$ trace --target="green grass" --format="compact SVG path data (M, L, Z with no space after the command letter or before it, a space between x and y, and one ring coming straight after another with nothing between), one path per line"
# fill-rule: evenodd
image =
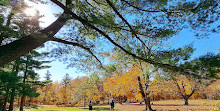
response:
M58 107L54 105L41 105L37 107L27 107L23 110L28 111L88 111L88 107L83 108L85 107ZM108 111L110 110L108 106L96 106L92 108L94 109L92 110L97 111Z

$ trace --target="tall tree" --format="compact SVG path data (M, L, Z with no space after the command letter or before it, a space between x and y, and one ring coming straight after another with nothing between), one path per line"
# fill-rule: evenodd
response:
M2 109L2 111L6 111L6 108L8 100L10 100L10 107L11 105L10 109L11 110L14 108L11 106L13 103L11 103L13 99L14 95L15 96L14 94L15 86L19 86L19 82L21 78L17 76L17 73L15 72L8 72L0 71L0 76L1 76L0 78L2 90L6 93L3 93L4 101ZM13 98L10 98L11 97Z
M72 95L71 97L72 92L70 88L71 83L71 79L68 73L66 73L63 78L61 85L62 86L59 90L59 92L60 98L62 102L62 104L66 105L71 103L72 101Z
M47 62L48 61L44 61L34 60L38 57L42 55L41 54L35 51L31 51L30 53L26 55L21 58L21 62L23 63L23 78L22 82L24 85L21 92L22 97L21 98L20 106L20 110L23 111L23 107L25 102L25 97L27 96L31 96L29 97L37 95L35 91L36 91L36 89L30 86L30 84L32 80L36 80L37 78L37 73L33 70L38 69L46 68L49 66L45 66L42 64ZM28 81L28 85L27 83Z
M43 89L44 90L43 93L44 91L43 104L47 103L46 102L46 97L49 95L47 94L49 89L52 82L51 78L51 74L48 69L46 73L45 72L45 77L43 77L47 80L45 81L46 83Z
M219 12L218 7L219 5L217 0L188 1L145 1L139 0L135 2L123 0L119 1L111 1L107 0L99 1L79 1L74 3L70 0L66 0L66 4L65 5L60 2L56 0L50 0L54 3L63 9L65 11L61 15L56 21L46 28L38 31L35 33L22 38L11 43L0 47L0 60L1 66L15 59L40 46L44 43L48 41L54 41L65 44L79 47L84 49L93 56L97 59L95 55L92 51L99 50L100 52L99 48L92 50L92 46L96 47L97 45L93 38L96 38L96 41L103 41L99 38L102 36L111 43L117 48L123 51L127 54L132 56L137 59L139 59L154 65L177 71L188 73L193 73L180 67L164 63L160 61L156 61L151 58L147 58L143 56L139 55L134 51L129 49L131 49L138 46L134 46L127 47L127 41L135 41L139 47L140 46L145 47L143 50L148 48L143 41L151 37L156 38L168 38L177 33L184 28L189 27L195 30L201 30L196 32L197 35L206 33L211 31L218 32L219 30L218 26L212 25L219 20L218 13ZM65 39L58 37L53 37L64 25L70 18L76 20L73 22L71 22L72 26L78 29L70 31L70 36ZM132 19L127 18L126 16L136 16L136 18ZM88 40L87 43L78 38L82 38ZM75 36L71 36L74 32ZM126 34L126 37L122 36ZM214 27L209 27L211 25ZM68 17L64 15L68 15Z

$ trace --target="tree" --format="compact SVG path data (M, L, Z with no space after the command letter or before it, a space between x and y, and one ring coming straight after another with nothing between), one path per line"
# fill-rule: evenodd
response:
M120 74L116 73L111 77L107 78L107 80L104 84L105 92L107 92L111 94L111 96L115 98L118 97L118 100L121 104L122 102L122 97L126 97L128 99L133 99L139 94L138 90L139 91L137 80L137 78L140 74L141 73L140 69L139 69L135 67L131 67L127 72Z
M2 111L6 111L6 109L7 103L9 98L10 102L10 105L9 110L13 111L11 110L13 110L13 105L12 107L13 103L12 102L14 101L15 91L14 91L16 86L19 86L19 82L21 78L17 76L17 73L15 72L8 72L0 71L0 79L1 79L0 81L2 89L2 91L6 92L4 94L3 92L4 101L2 109Z
M19 84L21 78L19 76L18 78L19 69L20 71L19 67L21 64L19 60L16 60L13 64L12 62L13 68L12 69L12 73L14 73L15 78L17 75L17 79L16 77L14 81L16 81L12 87L10 96L10 100L9 111L13 111L14 101L15 96L16 98L16 91L18 91L21 86L20 83Z
M51 76L52 76L50 72L49 71L48 69L46 73L45 72L45 77L44 77L47 81L51 81Z
M195 84L197 83L193 83L192 85L192 82L194 82L192 79L190 82L189 78L186 78L182 77L178 80L182 80L178 82L176 76L175 78L172 74L172 79L177 88L179 93L182 97L183 98L185 103L183 104L185 105L189 105L188 100L196 91L197 89L198 91L198 85ZM190 83L191 81L191 84Z
M63 9L65 11L61 15L56 21L46 28L38 31L35 33L22 38L11 43L0 47L0 60L1 66L15 59L40 46L44 43L48 41L53 41L79 47L84 49L97 59L95 55L92 51L92 46L97 46L94 42L89 43L81 42L83 41L77 38L89 38L89 40L93 40L90 38L95 38L99 41L100 35L110 42L117 48L123 51L127 54L137 59L139 59L151 64L173 70L192 74L191 72L181 68L182 67L175 66L161 62L156 61L150 58L146 58L129 49L124 44L128 43L125 41L136 41L138 46L146 47L143 40L147 39L151 37L156 38L161 38L165 37L168 38L186 27L190 27L195 30L202 30L202 32L218 31L218 27L208 27L218 21L218 16L213 16L218 13L218 4L217 0L190 1L186 2L180 1L169 4L172 1L145 1L139 0L135 2L123 0L113 2L108 0L100 2L101 1L79 1L73 4L72 4L71 0L67 0L65 5L60 2L56 0L50 0L54 3ZM55 38L54 36L63 26L71 17L76 21L70 23L78 30L73 30L71 34L76 33L77 34L82 33L76 37L76 41L70 41L74 40L72 36L67 40L61 39L57 37ZM133 16L138 16L134 20L130 20L126 18L130 13ZM205 34L200 31L196 34ZM130 48L134 47L138 47L136 46L131 46ZM122 36L129 35L125 37ZM135 40L131 38L136 38ZM75 10L74 12L71 10ZM154 14L154 16L150 15Z
M24 84L22 88L21 95L20 110L23 111L23 107L25 102L25 97L27 96L31 97L35 97L39 95L36 92L36 88L34 87L30 87L33 85L32 82L33 80L34 84L36 79L37 79L37 73L35 73L34 69L37 69L48 68L48 66L43 66L43 63L47 63L49 61L41 61L35 60L36 58L41 56L41 54L35 51L31 51L31 52L28 53L30 54L27 54L21 58L21 60L23 67L23 78L22 83Z
M86 102L90 101L88 100L88 96L86 95L87 93L88 88L89 90L88 86L89 88L88 81L89 80L88 77L82 77L80 82L78 82L74 91L74 97L73 98L74 102L80 103L81 101L84 107L85 107Z
M89 53L84 52L78 53L78 56L85 55L78 61L82 61L86 58L91 58L88 53L91 55L99 62L96 54L102 52L97 43L98 42L103 45L105 43L101 37L103 37L109 42L113 44L115 49L119 50L132 57L153 65L156 66L178 72L194 75L196 75L196 73L187 69L187 67L179 67L179 64L175 64L165 61L158 55L163 54L165 55L171 52L161 49L157 49L158 53L149 53L151 56L142 55L140 52L150 51L144 41L146 41L151 38L159 38L164 41L176 34L186 27L189 27L194 30L201 30L196 32L198 34L205 34L201 32L219 31L218 26L211 26L219 20L218 14L219 12L218 7L219 5L217 0L187 1L188 2L180 1L146 1L138 0L135 2L123 0L117 1L108 1L110 0L100 1L95 0L89 1L78 1L73 3L71 0L67 0L65 5L56 0L50 0L64 10L64 11L58 19L48 27L10 43L0 47L0 60L1 66L19 57L40 46L47 41L54 41L66 44L61 53L57 53L61 56L65 54L70 55L78 51L78 48L66 47L67 45L76 46L83 49ZM75 19L69 22L75 29L71 31L65 39L61 37L53 37L64 25L68 19ZM133 20L125 16L137 16ZM74 60L74 57L67 60Z
M66 105L71 103L72 101L72 97L71 93L72 95L72 90L70 88L71 83L71 79L68 73L66 73L63 79L61 84L62 86L59 90L60 99L62 100L62 104Z
M167 55L166 56L164 60L165 60L172 63L170 64L177 64L178 62L180 65L180 66L191 71L195 73L195 75L191 75L185 74L185 76L183 76L184 74L182 73L170 72L163 74L164 76L170 78L174 83L176 85L180 95L181 95L185 102L185 105L189 105L188 100L195 92L199 90L199 83L205 85L207 85L211 83L217 78L218 78L218 74L220 71L218 68L220 67L219 62L220 64L219 58L219 54L213 55L215 54L208 54L195 59L190 61L187 61L183 62L186 57L187 58L190 58L191 53L193 52L191 48L189 47L184 48L186 49L182 49L180 50L185 50L178 54L180 56L175 56L174 58ZM181 77L182 77L181 81L178 82L178 78ZM184 63L180 64L179 62L181 62L180 61ZM185 79L182 78L185 77Z
M44 89L43 93L44 91L43 103L44 105L46 101L46 97L49 95L47 94L49 89L52 82L51 77L51 75L48 69L46 73L45 72L45 77L43 77L47 80L45 81L46 83L44 87L46 87L42 89Z

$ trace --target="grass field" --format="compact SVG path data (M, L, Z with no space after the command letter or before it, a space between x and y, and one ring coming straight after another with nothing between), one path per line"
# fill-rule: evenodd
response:
M217 110L217 106L220 105L220 100L189 100L189 104L191 104L187 106L183 105L185 101L181 100L162 100L160 101L152 101L152 108L158 111L211 111ZM42 105L36 108L26 108L25 111L88 111L88 107L85 108L81 107L58 107L54 105ZM145 107L144 104L133 103L131 104L116 104L115 109L115 111L143 111ZM110 110L110 106L108 105L105 105L101 106L93 106L94 110L95 111L108 111Z
M32 107L28 108L29 107L25 108L25 111L88 111L88 107L83 108L85 107L60 107L53 105L40 105L40 106L33 108L34 107L30 108ZM111 109L107 106L93 106L93 110L98 111L108 111Z

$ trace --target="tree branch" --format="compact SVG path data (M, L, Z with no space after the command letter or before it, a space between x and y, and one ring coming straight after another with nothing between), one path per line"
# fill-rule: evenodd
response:
M108 0L106 0L107 2L112 8L115 12L122 20L123 21L127 24L130 29L130 30L132 34L133 35L147 48L148 50L148 48L144 42L138 37L136 33L133 29L131 25L129 23L118 11L112 3Z
M99 62L101 67L104 68L101 62L96 55L92 52L90 48L86 47L81 44L75 42L71 42L57 38L53 38L53 39L50 40L53 41L54 41L65 44L69 44L70 45L79 47L87 51Z
M131 4L127 1L126 0L122 0L120 1L124 2L129 5L129 6L141 11L148 12L159 12L172 13L182 13L178 11L178 12L171 11L169 12L165 10L145 10Z
M184 98L186 97L184 96L178 83L175 78L174 80L173 78L173 80L177 87L179 91L178 91L180 95Z
M30 51L44 44L45 42L50 40L63 26L69 18L66 18L64 17L65 13L62 13L60 17L49 26L46 28L36 33L28 35L27 36L20 39L12 42L8 44L0 46L0 67L24 55Z
M78 16L69 9L63 5L63 4L56 0L50 0L53 2L63 9L65 13L71 15L74 19L79 21L83 24L84 24L95 30L105 37L107 39L114 45L125 52L126 54L130 55L135 58L138 59L142 60L146 62L160 67L168 69L173 71L180 72L187 74L195 75L196 77L196 74L194 73L179 67L168 64L164 64L159 62L157 62L151 59L145 58L138 56L137 55L133 53L128 51L124 48L118 44L113 40L104 32L98 28L91 24L89 22Z
M194 94L195 90L194 88L191 93L188 95L187 96L188 98L192 96Z
M44 29L39 31L39 32L33 34L27 35L27 36L15 41L5 45L1 46L0 47L0 67L16 59L17 59L22 56L34 49L42 45L46 42L52 39L52 38L65 24L69 19L63 15L66 15L64 11L59 17L59 18L50 25ZM67 5L71 4L71 0L66 0L66 5Z

